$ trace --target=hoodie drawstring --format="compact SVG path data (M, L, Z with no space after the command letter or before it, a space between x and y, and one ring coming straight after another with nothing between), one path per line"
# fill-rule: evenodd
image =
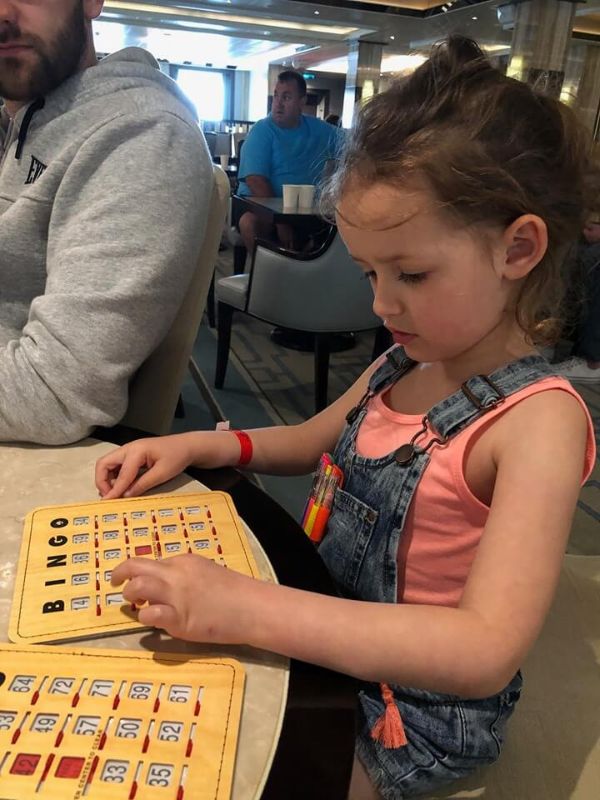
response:
M45 100L43 97L39 97L29 105L21 123L17 141L17 146L15 155L15 159L19 160L21 156L30 124L34 114L45 107Z

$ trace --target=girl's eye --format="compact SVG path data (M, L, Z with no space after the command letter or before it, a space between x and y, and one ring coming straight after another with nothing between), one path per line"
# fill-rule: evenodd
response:
M400 272L397 279L402 282L413 284L420 283L426 279L428 272L416 273L408 273ZM375 271L372 270L363 272L363 278L371 281L376 280L376 275Z
M407 283L415 284L420 283L425 280L427 276L427 272L419 273L405 273L401 272L398 277L398 280Z

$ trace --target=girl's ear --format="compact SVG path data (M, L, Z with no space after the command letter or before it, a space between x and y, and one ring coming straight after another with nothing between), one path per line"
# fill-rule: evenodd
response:
M511 280L517 280L526 276L542 259L546 252L548 243L548 236L546 223L537 215L527 214L519 217L504 231L503 240L505 251L505 258L503 268L503 276Z

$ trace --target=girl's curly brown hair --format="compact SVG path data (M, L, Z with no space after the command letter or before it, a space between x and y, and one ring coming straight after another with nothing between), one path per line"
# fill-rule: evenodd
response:
M324 187L322 197L325 207L333 211L350 178L396 184L416 175L424 177L443 207L466 225L483 224L506 226L525 213L537 214L547 224L549 244L545 256L523 282L516 308L517 320L534 343L552 342L559 333L560 306L564 292L564 267L588 217L597 207L599 172L592 156L592 140L569 107L496 70L473 40L454 34L433 48L430 58L409 76L394 83L387 91L373 97L360 111L355 129L350 133L335 172Z

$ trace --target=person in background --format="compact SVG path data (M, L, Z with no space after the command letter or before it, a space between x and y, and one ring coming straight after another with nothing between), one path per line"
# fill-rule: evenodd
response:
M336 157L339 143L339 131L322 120L303 114L306 101L307 87L303 76L291 69L279 73L273 96L273 102L270 115L254 124L244 142L240 158L238 194L243 196L272 197L281 197L283 184L317 184L326 161ZM257 236L271 238L273 234L270 224L266 224L251 212L245 212L239 219L239 229L248 253L252 252L254 240ZM276 232L279 242L288 249L295 247L294 231L290 225L278 225Z
M97 62L90 22L102 12L103 0L0 0L0 94L4 101L0 114L0 440L63 444L83 438L97 425L109 426L122 419L128 403L128 383L137 369L164 337L182 301L198 260L213 183L211 162L191 105L148 53L133 47Z
M583 231L583 242L579 245L578 257L584 289L583 305L575 328L573 353L574 357L554 366L559 374L572 382L593 384L600 383L600 221L589 221Z
M374 309L393 333L395 346L371 366L339 400L305 423L248 431L199 432L133 442L101 458L96 465L96 485L104 498L137 495L181 472L190 463L209 468L246 465L251 471L293 475L312 471L329 452L344 484L333 491L331 514L318 550L343 596L329 597L248 578L198 555L128 559L112 570L127 602L149 601L139 614L140 621L187 640L218 643L245 643L356 676L360 682L355 768L349 800L424 796L498 758L507 724L521 693L520 665L538 635L556 587L579 491L595 463L594 429L584 402L535 348L552 333L563 249L576 240L595 195L598 176L587 138L568 107L495 70L472 40L451 36L414 73L365 105L324 198L335 211L339 232L374 289Z

